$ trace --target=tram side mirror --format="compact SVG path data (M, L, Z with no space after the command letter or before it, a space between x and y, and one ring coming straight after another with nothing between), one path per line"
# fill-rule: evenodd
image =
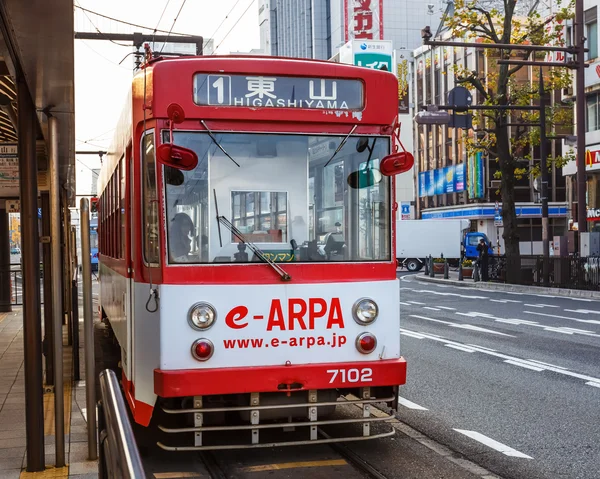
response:
M379 166L381 173L386 176L393 176L410 170L414 164L414 157L411 153L404 151L395 153L385 156L380 162Z
M157 149L157 160L163 164L179 170L183 170L187 171L192 170L198 165L198 156L193 150L180 146L169 143L161 144Z
M164 175L166 184L173 186L180 186L185 182L184 174L178 169L165 165Z
M382 179L382 175L380 171L376 169L372 168L368 168L353 172L348 176L347 181L350 187L355 189L359 189L373 186L379 183Z
M192 170L198 165L198 157L194 150L173 144L173 125L181 123L185 120L185 113L182 107L176 103L170 103L167 108L167 115L170 121L170 125L169 134L170 142L158 146L157 151L157 160L164 165L169 166L178 170L183 170L187 171Z
M360 153L364 152L368 147L369 145L369 138L367 137L361 137L358 141L356 145L356 151Z

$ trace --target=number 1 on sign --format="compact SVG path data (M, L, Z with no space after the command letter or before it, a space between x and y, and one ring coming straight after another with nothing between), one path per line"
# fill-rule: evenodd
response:
M212 83L212 87L216 89L217 89L217 101L219 104L223 104L224 100L224 81L223 77L219 77L216 81Z

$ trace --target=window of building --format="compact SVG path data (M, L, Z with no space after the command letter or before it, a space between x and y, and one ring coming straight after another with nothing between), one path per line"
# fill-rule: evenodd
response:
M588 132L595 131L600 129L600 110L599 105L600 99L598 93L594 93L586 97L586 131Z
M584 20L586 28L586 46L589 50L586 54L586 60L590 60L594 59L598 57L598 36L597 13L597 7L594 7L584 12Z

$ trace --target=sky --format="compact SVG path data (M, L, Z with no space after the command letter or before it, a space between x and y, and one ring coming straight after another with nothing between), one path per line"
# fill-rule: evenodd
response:
M144 26L150 27L150 31L155 28L192 35L200 35L206 38L214 37L218 55L235 51L246 52L259 47L258 0L75 0L75 31L99 31L103 33L131 33L142 30L99 17L82 11L77 6L117 19ZM108 41L90 40L75 40L75 99L76 151L108 150L133 74L133 60L131 55L124 59L126 55L134 51L134 47L117 45ZM93 176L91 170L100 167L99 157L95 155L76 155L77 195L89 195Z

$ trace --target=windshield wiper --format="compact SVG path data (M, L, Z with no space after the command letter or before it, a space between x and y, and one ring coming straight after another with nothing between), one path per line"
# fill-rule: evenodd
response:
M236 166L240 167L240 165L232 158L221 145L216 138L213 133L208 127L204 121L205 120L200 120L200 123L204 126L207 131L208 134L213 142Z
M356 123L346 137L342 140L337 148L329 159L324 166L325 167L329 164L345 144L350 136L355 131L358 126Z
M281 268L281 267L266 256L263 253L257 246L245 238L241 231L236 228L226 217L217 215L217 220L218 224L222 224L234 235L246 245L247 245L252 252L262 261L270 265L280 276L283 281L291 281L291 276Z

